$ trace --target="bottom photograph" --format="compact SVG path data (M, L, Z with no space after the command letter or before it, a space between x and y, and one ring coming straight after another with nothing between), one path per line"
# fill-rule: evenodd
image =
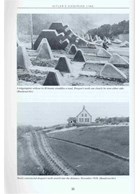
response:
M129 175L129 104L127 103L114 102L110 103L105 102L97 103L98 102L90 103L85 102L71 103L50 103L34 102L32 103L18 103L17 108L17 175L36 176L40 175L47 176L55 176L53 175L62 176L88 176L109 175L120 176Z

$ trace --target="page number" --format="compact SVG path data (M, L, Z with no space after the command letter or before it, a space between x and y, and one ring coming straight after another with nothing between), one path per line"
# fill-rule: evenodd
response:
M73 191L76 189L73 187L70 189Z

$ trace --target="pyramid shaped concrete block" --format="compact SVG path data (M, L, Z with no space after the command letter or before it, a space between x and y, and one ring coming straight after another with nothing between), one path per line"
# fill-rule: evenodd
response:
M46 38L43 38L37 50L38 52L37 58L44 59L53 59L53 56L52 51L48 42Z
M67 39L63 40L65 41L60 41L61 48L59 49L64 50L65 50L65 49L68 45L69 44L69 40Z
M26 47L20 46L18 46L17 49L17 68L19 69L23 69L29 72L30 71L29 69L30 65L31 67L32 65L27 52L25 48Z
M124 41L120 46L121 47L129 47L129 42L128 41Z
M109 63L107 63L107 65L106 63L100 73L100 76L105 78L112 79L126 80L127 78L127 76L121 71L113 65Z
M97 55L98 57L109 58L112 56L111 53L110 53L106 50L104 48L100 48L97 53Z
M42 84L45 86L54 86L63 85L63 83L62 76L58 70L51 70L53 71L49 71L44 83Z
M77 41L76 45L80 47L81 46L87 46L88 41L78 36L77 40L76 43Z
M128 60L126 60L118 54L116 53L114 53L111 58L110 57L109 63L111 63L115 65L128 65L129 67L129 63L126 61Z
M84 57L83 52L80 50L78 50L75 55L73 61L81 62L85 62L86 61Z
M117 39L116 39L112 41L113 43L117 44L121 44L123 42L121 40Z
M52 49L57 50L64 49L68 46L69 42L68 38L67 40L66 38L64 34L65 33L62 33L58 34L56 30L52 30L48 29L50 30L42 30L42 31L39 35L34 44L34 49L36 50L38 47L43 38L46 38L48 41L51 48Z
M71 73L72 72L71 67L71 66L70 62L66 56L61 56L63 57L60 57L56 66L55 69L61 71L59 72Z
M70 48L68 53L71 54L75 55L77 51L77 48L73 43Z

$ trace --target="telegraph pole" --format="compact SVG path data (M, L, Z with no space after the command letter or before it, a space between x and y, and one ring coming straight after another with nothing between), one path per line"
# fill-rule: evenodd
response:
M30 29L31 43L31 49L34 49L33 36L33 21L32 14L30 14Z

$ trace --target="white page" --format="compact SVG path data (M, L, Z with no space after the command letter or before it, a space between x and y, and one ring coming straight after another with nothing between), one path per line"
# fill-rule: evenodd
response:
M6 193L47 193L51 194L60 193L74 193L78 194L87 193L130 194L134 193L134 123L133 100L134 82L133 78L134 74L134 56L133 1L123 1L75 1L70 3L66 1L33 1L5 1L5 33L7 38L5 42L6 98L6 118L5 141L5 167ZM72 52L71 46L75 44L76 51Z

